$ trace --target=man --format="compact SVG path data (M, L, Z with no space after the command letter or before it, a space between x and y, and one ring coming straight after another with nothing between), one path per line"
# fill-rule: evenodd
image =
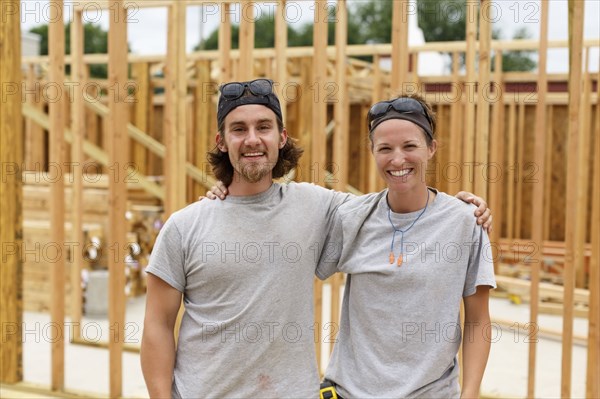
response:
M215 176L229 187L226 201L203 201L195 203L173 214L162 228L153 251L149 267L147 301L141 356L143 373L151 397L313 398L318 396L319 380L313 338L313 277L333 211L349 196L307 183L276 184L272 181L295 167L301 152L288 137L283 124L279 100L273 92L271 80L259 79L249 82L233 82L222 86L217 115L218 121L217 148L209 157ZM176 349L173 331L182 297L185 308Z

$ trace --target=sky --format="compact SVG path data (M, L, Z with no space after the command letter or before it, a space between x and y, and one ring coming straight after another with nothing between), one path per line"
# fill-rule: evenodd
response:
M136 8L136 0L125 0L129 4L128 27L128 39L132 52L145 55L162 54L166 53L167 30L167 8ZM533 39L539 38L539 20L541 15L540 0L496 0L491 3L489 15L494 25L502 30L503 39L510 39L519 28L525 27ZM189 52L203 38L218 26L220 19L220 13L217 4L209 3L202 8L198 6L187 6L186 37L186 45ZM21 0L21 22L23 31L27 31L35 26L46 23L50 18L50 6L48 0ZM550 0L549 23L549 40L564 40L568 38L567 0ZM65 0L64 19L68 20L73 14L73 4L85 4L84 22L99 23L104 29L108 29L109 19L109 10L100 10L93 0ZM286 10L287 23L294 24L312 23L314 16L313 0L288 0ZM600 0L585 0L584 38L595 39L600 38ZM550 49L548 53L548 73L568 72L567 62L568 56L566 50ZM273 16L276 6L276 1L262 1L255 7L255 17L262 15ZM596 46L590 57L590 71L597 71L600 57L599 50ZM248 10L238 5L232 5L232 22L239 23L240 11L248 15ZM348 0L349 7L361 0ZM415 35L415 28L411 26L411 36ZM332 8L336 2L330 0L329 3ZM410 43L415 43L415 38L409 38ZM411 18L414 25L417 18Z

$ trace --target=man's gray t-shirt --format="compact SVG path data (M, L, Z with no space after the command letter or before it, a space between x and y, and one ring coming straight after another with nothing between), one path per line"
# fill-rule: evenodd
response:
M474 294L478 285L495 286L491 248L487 234L477 224L473 214L475 207L440 192L416 224L404 234L403 263L400 268L389 261L393 230L388 214L388 208L385 191L356 198L339 207L316 273L323 279L338 271L348 273L342 308L340 331L325 377L335 382L342 398L369 397L386 398L427 397L444 398L459 397L457 354L461 339L459 312L462 297ZM389 214L396 228L406 230L421 211L404 214ZM398 231L395 238L394 251L396 258L400 252L401 235Z
M275 183L265 193L243 197L228 196L225 200L197 202L173 214L164 225L157 239L147 271L160 278L184 294L185 313L180 328L174 375L173 396L185 398L313 398L318 396L319 379L315 355L313 305L313 287L315 270L327 231L329 221L336 207L348 198L347 194L338 193L308 183L293 183L282 185Z

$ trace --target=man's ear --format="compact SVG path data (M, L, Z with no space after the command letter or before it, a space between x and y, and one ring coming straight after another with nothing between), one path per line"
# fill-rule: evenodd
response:
M287 132L288 131L284 128L280 134L280 138L279 149L282 149L285 145L287 142L288 137Z
M215 139L216 144L218 149L222 152L227 152L228 150L223 138L222 137L220 133L217 133Z

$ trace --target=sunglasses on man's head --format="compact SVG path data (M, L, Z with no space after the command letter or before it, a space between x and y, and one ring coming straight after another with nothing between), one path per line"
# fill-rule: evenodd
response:
M248 82L233 82L222 85L220 88L221 95L227 100L231 101L240 98L248 89L254 96L266 96L273 93L273 82L268 79L258 79Z
M412 98L404 97L393 100L379 102L373 105L369 111L368 116L368 123L370 127L373 121L385 115L391 108L400 113L418 113L425 116L431 126L432 122L429 116L420 102Z

